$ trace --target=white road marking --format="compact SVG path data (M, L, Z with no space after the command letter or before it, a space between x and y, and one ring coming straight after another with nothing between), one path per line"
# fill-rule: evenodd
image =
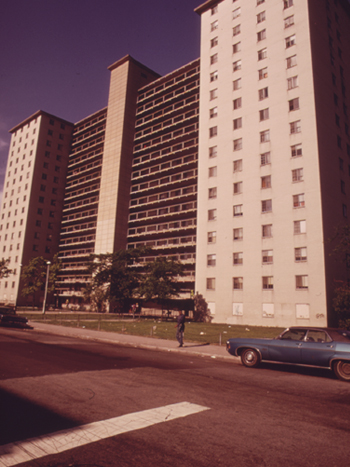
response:
M125 415L107 420L91 423L74 428L20 442L11 443L0 447L0 467L8 467L41 458L48 455L58 454L68 450L121 434L151 426L160 423L166 422L208 410L210 408L186 402L182 402L161 407Z

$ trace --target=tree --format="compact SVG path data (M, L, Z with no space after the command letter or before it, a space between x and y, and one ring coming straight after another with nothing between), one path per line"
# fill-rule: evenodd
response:
M350 329L350 288L347 282L342 282L342 285L336 288L333 300L333 308L337 318L338 326ZM350 267L350 225L348 224L336 227L335 235L329 240L337 243L333 249L331 254L336 257L337 260L345 263L348 268Z
M178 277L183 275L183 265L176 261L163 257L157 257L154 261L147 264L146 268L140 288L140 295L144 297L147 300L154 300L162 305L163 309L168 299L179 295L179 288Z
M211 321L210 310L208 309L208 305L205 299L202 295L197 292L195 296L194 297L194 305L193 320L196 322L209 322Z
M23 282L22 295L25 297L33 296L33 306L36 304L36 294L38 290L43 290L46 281L47 267L47 263L48 261L41 256L37 257L34 257L29 261L28 265L23 266L21 278ZM55 292L55 284L57 277L57 275L61 267L61 263L57 253L51 261L49 274L48 289L48 294L51 294Z
M88 269L92 276L91 281L85 292L85 297L89 298L92 305L96 310L100 312L104 311L105 303L108 302L112 305L115 304L117 311L121 311L128 312L132 298L137 295L140 282L140 273L137 264L141 255L146 254L147 250L143 248L136 248L127 250L120 250L113 253L95 255L91 255Z
M12 270L8 268L9 262L10 264L10 259L1 259L0 262L0 279L8 277L9 275L13 273L13 271Z
M350 287L344 284L335 291L335 296L333 300L333 305L338 321L339 327L343 328L350 329Z

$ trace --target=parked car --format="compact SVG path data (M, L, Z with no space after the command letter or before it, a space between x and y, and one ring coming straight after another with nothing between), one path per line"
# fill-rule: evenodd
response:
M328 368L332 370L338 378L344 381L350 381L350 331L340 329L308 327L289 327L277 337L273 339L235 338L229 339L226 346L227 350L231 355L240 356L243 364L247 367L257 367L261 361L283 362L284 363L306 365Z
M17 327L22 326L27 326L28 319L24 317L20 316L19 317L16 313L15 307L7 306L0 306L0 326L9 326L7 327L13 326Z

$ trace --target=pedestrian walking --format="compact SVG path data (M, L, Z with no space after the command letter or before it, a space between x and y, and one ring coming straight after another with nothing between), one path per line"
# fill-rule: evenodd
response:
M177 325L175 326L177 329L176 334L176 338L179 343L179 347L182 347L183 345L183 340L185 325L185 315L182 310L181 310L179 315L177 319Z

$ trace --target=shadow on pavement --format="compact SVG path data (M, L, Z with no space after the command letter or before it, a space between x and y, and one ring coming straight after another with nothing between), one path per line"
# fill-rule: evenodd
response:
M75 427L81 424L77 421L64 417L47 409L28 400L19 397L3 389L0 389L0 408L1 418L0 445L3 445L36 437L50 433Z

